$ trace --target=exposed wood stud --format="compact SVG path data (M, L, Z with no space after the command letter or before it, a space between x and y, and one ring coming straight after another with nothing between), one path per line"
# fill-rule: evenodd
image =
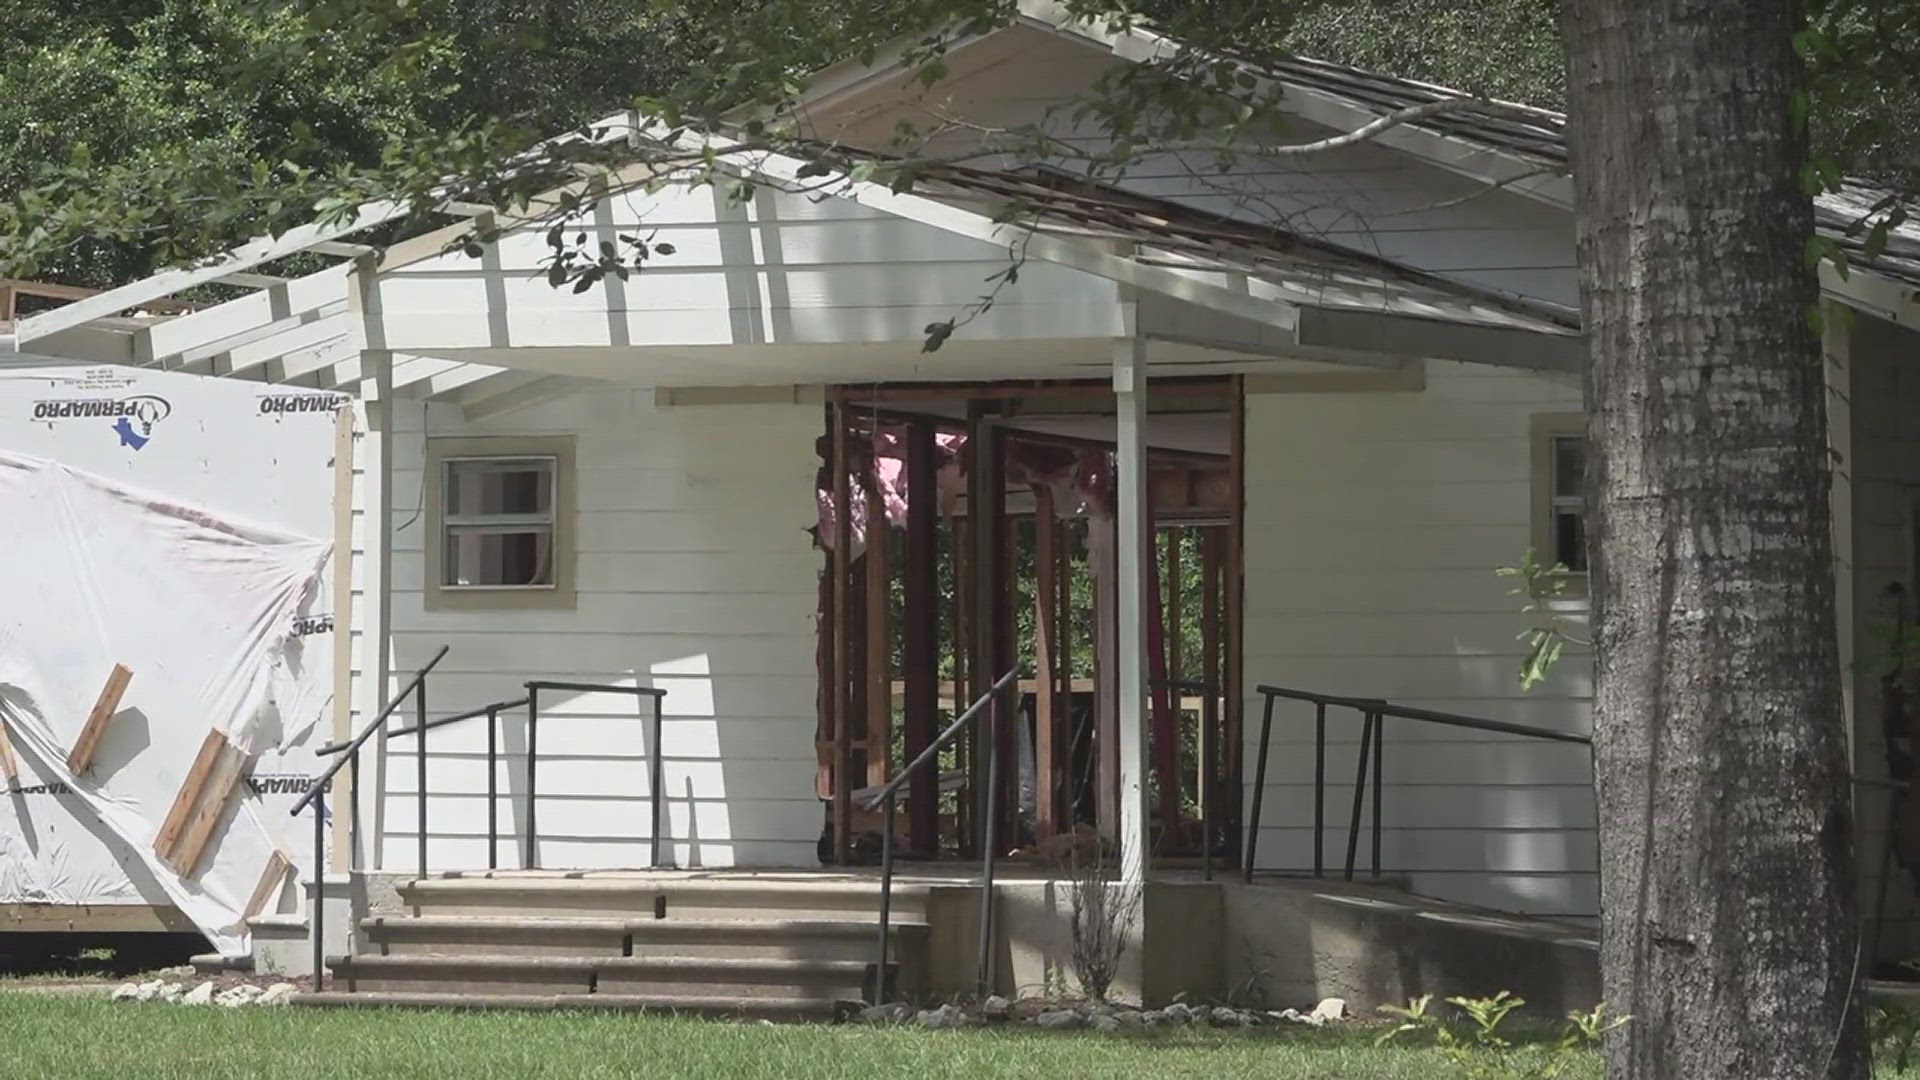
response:
M1056 759L1056 740L1059 726L1057 690L1059 679L1057 649L1057 618L1059 593L1057 580L1056 527L1052 489L1044 483L1033 486L1035 501L1035 615L1034 638L1035 651L1034 760L1034 793L1036 809L1036 838L1043 841L1057 833L1059 763Z
M832 813L833 863L842 864L850 858L852 835L852 720L849 700L851 659L851 644L848 626L851 545L852 541L849 448L846 409L837 400L831 409L831 428L834 535L832 549L834 607L833 754L832 765L833 787Z
M866 617L864 621L866 704L866 784L885 784L891 777L890 749L892 744L891 601L890 524L878 480L876 458L868 496L867 543L864 559Z
M1117 521L1110 517L1090 518L1089 547L1094 588L1093 619L1095 699L1096 819L1102 836L1117 843L1119 836L1119 756L1117 634Z
M1196 788L1202 819L1208 826L1202 833L1203 854L1212 847L1219 827L1218 769L1221 738L1221 636L1220 632L1222 529L1215 527L1199 530L1202 577L1202 603L1201 618L1202 664L1201 681L1206 684L1200 719Z
M939 631L936 521L939 497L935 464L935 429L931 423L917 422L908 426L906 479L908 504L903 574L903 757L910 761L934 739L938 707L937 662ZM938 853L937 761L914 774L908 786L908 824L911 850L925 857Z
M1231 850L1239 851L1242 797L1243 713L1242 681L1245 493L1245 390L1243 377L1235 377L1229 419L1231 487L1231 515L1225 538L1223 563L1225 616L1222 631L1224 639L1222 689L1224 708L1222 744L1225 760L1222 772L1228 782L1222 796L1236 825Z
M122 664L115 664L111 671L99 696L68 755L68 767L70 772L77 776L88 769L109 722L117 710L132 677L132 671Z

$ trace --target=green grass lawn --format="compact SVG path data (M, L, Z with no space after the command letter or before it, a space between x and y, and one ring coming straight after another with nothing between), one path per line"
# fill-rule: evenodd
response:
M806 1078L1043 1077L1048 1079L1169 1077L1372 1080L1445 1080L1449 1069L1434 1049L1371 1045L1379 1029L1234 1033L1189 1028L1113 1035L999 1030L932 1031L852 1026L770 1026L667 1017L561 1013L336 1012L286 1008L229 1010L0 992L0 1032L4 1032L6 1072L11 1077L122 1077L453 1078L457 1080L611 1077L798 1080ZM1597 1067L1573 1071L1568 1080L1597 1077Z

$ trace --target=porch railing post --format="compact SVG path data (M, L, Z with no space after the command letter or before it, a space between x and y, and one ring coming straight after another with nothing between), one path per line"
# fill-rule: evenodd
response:
M997 846L997 826L1001 805L999 777L1000 758L999 747L1000 707L1001 695L996 691L988 706L987 727L987 806L984 824L983 881L979 918L980 934L978 949L978 994L983 999L993 991L993 970L992 959L994 892Z
M1275 696L1263 691L1264 701L1259 749L1256 764L1256 774L1249 820L1247 824L1247 847L1243 878L1250 883L1253 877L1264 792Z
M1326 719L1326 702L1315 702L1315 758L1313 832L1313 873L1315 878L1323 877L1323 850L1325 809ZM1265 743L1263 738L1263 756ZM1269 706L1272 700L1269 696Z
M523 852L523 866L527 869L537 868L536 835L537 831L536 810L536 749L539 687L530 682L527 686L528 713L527 717L526 770L526 833Z
M1369 761L1374 733L1374 715L1369 711L1363 711L1362 740L1360 744L1351 812L1344 873L1345 880L1352 881L1356 865L1361 817L1365 801Z
M498 868L497 848L497 747L498 705L489 705L487 711L487 809L488 831L488 863L490 871Z
M884 829L882 841L882 879L879 906L878 934L875 947L875 960L871 981L870 1004L878 1005L887 1000L888 983L890 902L893 873L893 838L897 800L897 793L890 793L885 797Z
M653 707L650 740L650 822L652 865L657 868L672 866L673 862L662 849L663 792L664 784L663 749L661 743L663 723L663 694L650 694ZM690 819L697 808L690 802L688 808Z
M415 692L417 777L418 873L423 878L427 872L427 846L428 842L427 803L427 750L426 687L424 679L417 684Z
M1373 717L1375 732L1372 763L1373 769L1372 785L1371 844L1371 857L1373 877L1378 879L1381 872L1382 818L1384 735L1384 713L1376 712Z
M312 945L312 986L315 993L322 991L325 970L324 951L325 856L324 851L325 812L323 800L317 797L309 809L314 819L314 858L312 876L312 892L309 904L310 937Z

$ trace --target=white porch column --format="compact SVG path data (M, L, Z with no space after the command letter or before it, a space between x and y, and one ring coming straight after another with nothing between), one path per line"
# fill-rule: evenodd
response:
M1123 883L1134 886L1146 880L1148 841L1145 770L1147 697L1146 574L1152 566L1147 528L1146 415L1146 368L1145 341L1137 335L1114 341L1113 380L1117 403L1117 604L1120 864Z
M390 690L390 636L392 525L392 354L380 346L385 344L376 275L364 271L354 279L353 302L359 307L364 347L361 351L357 407L361 412L361 571L357 584L361 597L359 666L361 677L355 704L354 729L356 733L380 711ZM382 869L387 756L385 739L376 736L362 748L362 790L355 792L362 827L355 856L356 867Z

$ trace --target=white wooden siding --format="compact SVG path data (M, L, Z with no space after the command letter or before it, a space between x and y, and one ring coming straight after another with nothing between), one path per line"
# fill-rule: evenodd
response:
M1381 697L1403 704L1585 733L1591 669L1582 655L1563 660L1544 686L1522 695L1515 678L1523 648L1514 636L1526 626L1496 567L1517 563L1529 542L1530 415L1579 409L1578 389L1538 377L1464 365L1434 363L1424 393L1250 395L1247 405L1245 640L1247 691L1246 783L1251 794L1262 700L1251 688L1264 683L1341 695ZM1410 877L1417 892L1518 911L1587 918L1597 911L1594 807L1586 748L1389 719L1385 726L1382 870ZM1308 704L1280 702L1276 708L1259 850L1261 869L1307 870L1312 864L1313 710ZM1324 858L1335 869L1344 861L1360 721L1349 709L1330 712ZM1368 866L1368 821L1363 818L1359 861Z
M1911 536L1914 500L1920 497L1920 429L1912 421L1920 412L1920 335L1878 319L1858 314L1853 327L1849 359L1852 454L1849 462L1854 500L1853 565L1856 667L1850 675L1854 688L1854 769L1862 778L1883 779L1887 774L1879 673L1886 651L1885 632L1898 610L1887 589L1897 582L1905 587L1909 626L1920 604L1913 575ZM1887 821L1887 790L1865 786L1857 791L1858 838L1856 852L1863 889L1863 910L1871 911ZM1888 886L1890 924L1883 938L1882 956L1908 956L1920 935L1911 876L1895 861Z
M811 865L823 814L813 792L815 582L820 562L808 538L821 408L802 404L658 409L649 389L593 385L565 398L470 424L453 407L402 403L394 446L394 685L443 643L451 651L429 680L430 716L441 716L524 695L523 682L543 678L666 688L663 737L667 834L679 865ZM576 440L578 606L573 611L426 612L422 605L423 516L419 514L425 436L573 434ZM647 866L649 711L628 695L547 693L538 730L537 789L541 863L548 866ZM437 870L486 867L486 734L483 720L434 730L427 735L429 864ZM526 721L524 708L502 717L498 764L500 866L518 866L525 809ZM388 748L385 865L412 866L417 822L416 740L408 735Z

